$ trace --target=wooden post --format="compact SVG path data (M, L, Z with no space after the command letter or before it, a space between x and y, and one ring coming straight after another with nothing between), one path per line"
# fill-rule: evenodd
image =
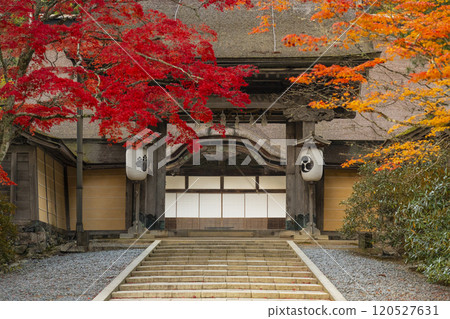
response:
M316 222L316 227L321 231L323 231L324 227L324 176L322 176L321 180L316 183L315 192L315 202Z
M301 122L303 123L302 138L304 138L308 136L309 135L313 134L315 131L315 122L311 121L306 121L308 122Z
M308 230L310 233L310 235L314 235L315 223L314 224L315 208L315 184L314 182L310 182L308 186L309 186L309 195L308 204L309 215Z
M311 209L314 205L314 192L311 185L303 180L300 174L300 181L299 179L300 186L301 192L300 190L301 202L301 212L305 217L309 216L308 224L313 223L313 215L310 215ZM305 138L315 132L315 122L309 121L307 122L303 122L302 130L302 134L301 138ZM299 146L299 153L301 150L301 146Z
M166 145L164 144L157 149L153 155L153 162L147 164L152 165L153 171L152 169L153 175L148 175L146 181L145 211L147 215L152 215L156 218L160 217L165 211L165 187L166 169L165 165L158 169L158 163L164 159L166 155ZM161 134L161 138L165 138L167 131L167 123L159 123L155 130ZM164 216L162 216L158 221L164 221Z
M129 229L133 224L133 216L134 208L133 210L134 205L133 200L134 200L134 196L133 183L130 179L126 178L126 202L125 221L125 225L126 229Z
M133 183L134 192L135 214L135 223L134 225L136 234L140 234L139 220L140 206L140 183Z
M288 214L295 219L300 214L306 214L307 207L304 207L305 203L305 191L304 182L301 177L300 167L295 164L300 152L300 148L297 146L288 146L287 149L286 183L286 209ZM286 122L286 140L298 140L302 138L303 130L302 122Z
M88 240L84 234L83 223L83 111L81 107L77 107L77 152L76 175L76 230L77 246L87 246Z
M37 151L37 147L33 147L30 151L29 156L29 163L30 167L29 171L30 189L30 201L31 205L30 210L30 219L33 221L39 220L39 203L38 184ZM70 230L70 218L68 218L69 222L67 230ZM65 200L68 206L68 194Z
M296 192L296 187L295 164L295 157L296 153L295 150L295 146L288 145L287 149L286 176L286 210L289 217L295 218L296 214L297 201ZM286 122L286 140L295 139L295 131L296 125L292 122Z
M165 164L158 169L157 165L157 184L156 193L157 191L156 198L157 198L156 203L156 218L162 216L159 221L161 225L165 219L164 212L165 214L165 202L166 180L166 166ZM166 156L166 144L164 143L157 151L156 161L158 163L164 160ZM163 122L158 124L158 130L164 140L167 134L167 122Z
M68 174L68 170L66 165L63 166L64 182L64 196L65 206L66 226L66 230L69 231L70 229L70 214L69 195L69 189Z

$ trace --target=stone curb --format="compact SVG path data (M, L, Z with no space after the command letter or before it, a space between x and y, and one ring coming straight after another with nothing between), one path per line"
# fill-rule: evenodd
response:
M330 294L332 300L337 301L346 301L345 297L341 294L337 288L331 282L320 270L303 252L293 241L286 241L309 269L323 286L326 291Z
M106 301L110 299L113 292L117 291L118 288L125 280L141 263L158 245L162 240L155 240L151 245L135 259L107 286L92 300L95 301Z

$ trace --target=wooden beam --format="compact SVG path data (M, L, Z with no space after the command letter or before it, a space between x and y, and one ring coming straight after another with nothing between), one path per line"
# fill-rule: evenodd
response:
M308 106L304 105L295 105L295 106L287 108L283 110L283 114L288 121L298 122L296 121L310 121L314 122L325 121L330 121L334 119L351 119L355 118L356 114L355 112L347 110L343 108L335 109L314 109Z

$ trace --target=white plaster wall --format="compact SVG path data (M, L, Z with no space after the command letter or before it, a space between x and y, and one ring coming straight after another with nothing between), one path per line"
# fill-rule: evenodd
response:
M183 193L177 193L177 217L183 217L187 218L188 217L190 218L199 216L199 194Z
M183 176L166 176L166 189L185 189L185 177Z
M269 193L268 196L268 217L271 218L282 218L286 217L286 194L282 193L284 194Z
M221 216L221 211L222 205L221 198L221 194L200 194L200 217L207 218L220 218Z
M192 189L220 189L220 177L216 176L209 177L209 176L205 177L199 176L191 176L193 177L189 177L189 188Z
M224 179L224 189L256 189L255 178L255 177L247 177L241 176L243 177L237 176L238 177L232 176L225 176Z
M176 199L176 193L166 193L165 200L165 207L166 211L165 212L165 217L171 218L175 218L176 216L176 210L177 206Z
M259 188L262 189L276 189L285 190L286 188L286 177L284 176L261 176L259 179Z
M244 217L245 201L245 195L243 194L223 194L223 217L226 218L242 218Z
M267 194L263 193L265 194L245 194L245 217L248 218L267 218L268 214L267 208L268 210Z

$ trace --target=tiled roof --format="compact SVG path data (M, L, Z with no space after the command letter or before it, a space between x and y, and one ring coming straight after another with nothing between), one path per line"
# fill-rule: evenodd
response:
M311 16L315 13L314 8L317 4L309 2L305 3L294 1L291 10L279 12L274 10L275 29L264 33L249 35L253 28L259 24L258 16L272 13L268 11L261 11L256 8L247 10L245 9L225 10L221 12L211 7L207 9L201 8L195 11L188 7L199 7L199 0L182 0L183 6L178 7L178 1L167 0L140 1L145 9L151 9L160 11L173 18L178 8L177 19L189 25L195 25L206 24L218 33L218 40L214 45L216 56L220 58L241 58L262 57L266 58L305 57L315 57L321 55L323 51L305 52L300 52L294 48L287 48L282 45L281 40L287 34L306 32L311 35L322 36L327 30L331 30L331 25L320 25L316 22L311 21ZM352 48L348 50L338 49L333 47L326 51L325 56L337 56L362 53L359 48ZM359 47L366 52L373 51L372 47L369 42L361 42Z

